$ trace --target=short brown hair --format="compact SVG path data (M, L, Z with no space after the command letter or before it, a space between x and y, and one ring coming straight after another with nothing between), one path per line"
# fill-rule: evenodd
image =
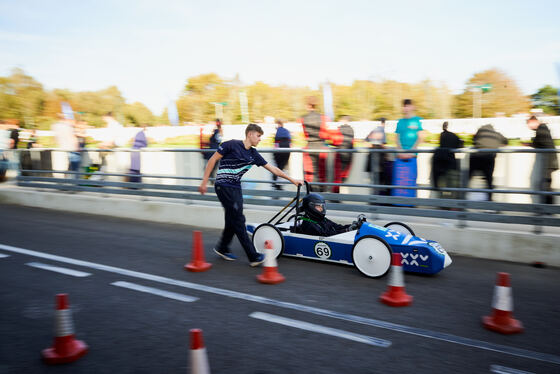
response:
M527 122L534 121L538 121L538 118L536 116L532 115L527 121Z
M245 133L246 137L250 132L257 132L261 135L265 134L263 130L259 125L251 123L246 128Z

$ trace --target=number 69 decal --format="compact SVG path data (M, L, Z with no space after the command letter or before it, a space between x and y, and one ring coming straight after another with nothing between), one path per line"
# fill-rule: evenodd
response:
M330 248L327 243L323 242L317 242L314 247L314 249L316 256L322 259L327 259L331 257L332 253L331 249Z

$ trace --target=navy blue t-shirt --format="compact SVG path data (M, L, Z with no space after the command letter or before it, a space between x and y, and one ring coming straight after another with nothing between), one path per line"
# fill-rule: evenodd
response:
M240 182L243 175L250 169L252 165L263 166L268 164L253 146L248 151L245 147L243 141L237 140L230 140L225 142L224 142L218 147L217 152L223 156L219 163L215 184L216 185L241 188L241 184Z

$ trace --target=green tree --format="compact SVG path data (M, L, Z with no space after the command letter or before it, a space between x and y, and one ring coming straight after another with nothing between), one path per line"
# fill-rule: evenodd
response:
M454 114L458 117L473 117L473 99L475 108L481 107L481 117L493 117L500 113L510 115L527 112L530 108L530 104L528 98L522 94L515 81L502 71L498 69L491 69L477 73L468 80L466 87L463 93L456 96L454 104ZM473 87L480 86L486 84L490 84L492 88L489 92L485 93L473 91Z
M137 127L146 124L153 124L155 121L155 117L151 111L143 104L139 102L136 102L132 104L125 104L123 110L123 114L125 118L126 123L132 124Z
M542 109L544 113L554 115L554 114L559 115L560 113L560 100L558 96L559 92L558 88L553 87L550 85L546 85L538 90L535 94L531 95L532 107Z
M0 78L0 118L10 118L19 120L23 127L30 127L34 122L35 117L41 114L45 103L46 95L42 85L33 78L25 73L21 68L14 68L9 77Z
M215 108L213 102L225 102L229 96L229 91L231 87L224 80L214 73L210 73L189 78L185 86L184 94L177 104L180 121L197 122L207 122L212 120L215 116Z

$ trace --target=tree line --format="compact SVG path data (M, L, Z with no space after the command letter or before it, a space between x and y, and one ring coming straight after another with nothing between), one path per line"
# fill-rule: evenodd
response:
M350 116L353 121L376 120L380 118L397 119L401 117L401 101L408 97L415 102L418 115L424 118L465 118L474 116L489 117L526 113L533 107L542 109L546 114L560 114L557 89L547 84L531 96L524 96L515 81L499 69L490 69L473 75L466 83L463 93L454 94L444 85L427 80L417 83L406 83L389 80L380 81L356 80L350 85L331 84L332 102L336 120L342 116ZM24 128L48 128L61 111L61 102L68 102L78 118L95 127L105 126L101 117L108 112L114 113L119 121L130 126L169 124L167 108L158 116L141 102L127 103L117 87L113 86L97 91L74 91L63 89L46 90L42 84L19 68L14 68L9 76L0 77L0 120L18 122ZM314 95L322 99L322 90L307 87L275 86L260 82L248 85L241 82L238 76L230 79L211 73L188 78L183 91L176 101L179 123L207 123L213 121L217 114L226 123L258 122L269 116L289 121L297 120L305 111L305 97Z

